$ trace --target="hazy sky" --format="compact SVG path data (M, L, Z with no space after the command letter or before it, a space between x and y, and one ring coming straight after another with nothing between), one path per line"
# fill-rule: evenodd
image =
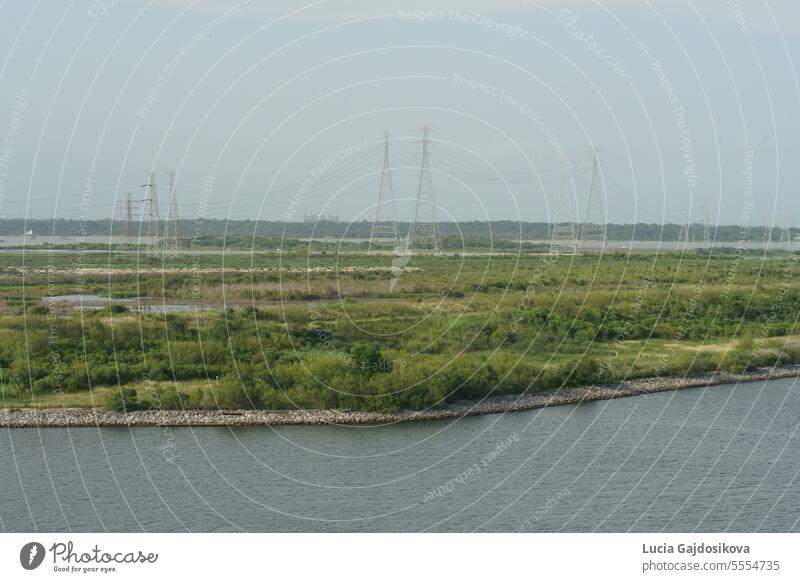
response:
M800 3L796 0L615 0L443 2L331 1L314 3L201 0L195 2L124 0L54 2L0 1L0 217L110 218L128 191L141 200L146 171L158 171L161 212L166 213L166 171L177 171L181 216L302 220L304 212L333 214L347 220L373 217L383 156L383 131L391 131L394 182L401 218L406 220L418 185L419 126L432 125L431 166L440 219L546 220L555 213L563 166L574 189L571 212L586 210L591 147L599 148L609 222L676 222L683 210L699 221L702 202L707 199L711 222L764 224L800 221L800 93L797 76L800 53Z

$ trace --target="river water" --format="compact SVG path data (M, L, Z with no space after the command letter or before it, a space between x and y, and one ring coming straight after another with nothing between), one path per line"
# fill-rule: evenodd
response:
M434 422L362 427L307 426L251 428L17 429L0 431L0 527L7 531L423 531L800 531L800 394L795 378L688 390L525 412Z

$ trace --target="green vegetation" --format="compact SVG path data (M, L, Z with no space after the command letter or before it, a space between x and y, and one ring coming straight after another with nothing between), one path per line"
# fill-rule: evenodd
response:
M299 222L214 219L206 218L201 220L183 219L178 221L178 235L191 240L197 245L218 247L223 243L228 247L251 248L255 240L255 248L263 248L260 243L269 238L279 242L282 238L295 239L319 238L335 239L368 239L371 231L371 221L339 222L325 220L314 222ZM468 242L481 241L486 244L501 245L508 241L527 240L549 240L551 224L544 222L530 222L507 220L490 221L440 222L441 234L452 242L457 240L460 249L462 236ZM0 236L17 236L29 228L42 237L47 235L75 237L80 234L104 237L121 234L122 221L99 220L81 221L73 219L38 219L6 218L0 222ZM607 231L610 240L677 241L680 235L681 224L638 223L634 224L608 224ZM742 239L742 228L737 225L716 225L713 234L714 240L733 242ZM750 227L748 235L751 240L760 241L769 235L776 243L781 237L779 230L765 227ZM694 222L690 227L690 240L702 240L704 225ZM408 232L408 222L398 224L401 233ZM800 229L790 228L791 237L800 234Z
M0 275L0 383L5 406L88 406L102 404L117 410L203 408L342 408L381 411L435 407L460 399L547 390L647 376L697 374L717 370L739 372L758 366L800 361L800 337L793 337L800 308L800 285L794 282L796 256L784 253L668 254L651 252L551 257L542 254L460 255L397 257L336 250L296 242L289 249L238 254L188 253L169 263L101 252L4 253ZM140 297L141 301L116 302L105 308L79 310L67 303L49 303L42 298L84 292L117 299ZM134 311L137 304L184 303L183 312ZM488 241L474 241L473 248L487 247Z

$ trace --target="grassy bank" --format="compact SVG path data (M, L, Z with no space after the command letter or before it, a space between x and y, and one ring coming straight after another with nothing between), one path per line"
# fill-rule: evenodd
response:
M247 255L188 255L167 263L142 264L133 256L69 253L8 256L0 280L0 385L6 405L48 407L105 405L127 409L216 408L256 409L335 408L385 412L431 407L492 394L519 394L654 376L680 376L718 370L736 373L759 366L800 362L800 340L794 336L800 307L800 286L794 282L795 256L783 253L670 254L650 253L548 257L544 255L396 257L358 253L310 255L304 251ZM76 311L70 304L48 302L48 296L86 292L112 298L139 297L143 303L202 305L205 311L177 313L135 312L128 303L97 310Z

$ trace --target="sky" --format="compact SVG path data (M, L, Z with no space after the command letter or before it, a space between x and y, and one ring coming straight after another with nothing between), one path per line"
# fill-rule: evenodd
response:
M176 172L180 217L302 221L306 213L335 215L344 220L371 220L375 214L384 155L383 135L390 132L390 160L399 220L409 220L418 191L422 127L429 127L431 181L439 220L554 220L556 215L577 220L599 216L611 222L677 223L685 212L691 221L724 224L800 224L800 81L800 3L796 0L584 0L403 2L394 0L293 2L140 0L64 1L0 0L0 217L120 219L128 193L138 214L148 173L155 171L161 215L167 214L167 172ZM598 158L594 195L599 211L587 212L594 150Z

